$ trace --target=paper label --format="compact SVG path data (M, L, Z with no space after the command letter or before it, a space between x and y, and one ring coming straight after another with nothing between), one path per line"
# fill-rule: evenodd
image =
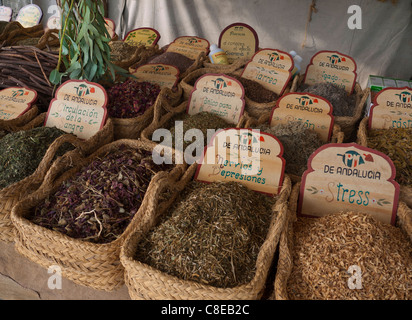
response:
M304 83L308 85L314 85L320 83L333 83L346 90L348 94L352 94L356 81L357 75L356 71L357 67L356 63L353 58L338 52L328 51L320 51L312 57L310 64L307 66Z
M250 26L246 24L240 23L236 23L230 25L224 29L220 35L219 42L219 47L225 51L228 59L229 63L233 63L240 58L252 58L254 54L258 51L259 41L258 36L255 30Z
M238 182L255 191L270 195L275 195L280 192L284 177L285 161L282 157L283 153L283 147L277 138L272 135L251 129L226 129L218 132L214 135L206 149L204 154L198 165L195 179L202 182L231 181Z
M402 88L388 88L384 89L378 93L371 108L369 120L369 128L374 129L406 128L412 128L412 89L407 87Z
M51 102L45 121L45 126L50 127L56 127L68 133L71 133L82 139L88 139L97 133L105 125L107 114L106 106L108 98L105 89L98 84L79 80L69 80L62 84L56 92L55 97Z
M178 68L170 65L164 64L146 64L141 66L136 69L130 69L129 73L136 77L138 81L147 82L158 84L162 88L166 87L171 89L177 85L179 78L180 73Z
M292 75L291 71L294 69L294 62L292 57L288 53L274 49L262 49L254 55L251 61L246 66L242 74L242 77L259 83L265 88L279 95L282 95L287 86Z
M9 22L11 21L12 15L13 10L9 7L4 6L0 6L0 21L4 21Z
M29 4L20 9L20 10L16 19L24 28L27 28L35 26L39 24L41 20L43 14L41 8L38 6L34 4Z
M396 170L390 158L380 152L353 143L349 144L327 144L315 151L308 161L308 168L303 175L302 179L298 209L298 213L307 216L321 217L333 213L344 211L366 212L372 215L377 219L385 223L395 223L399 194L399 185L395 180Z
M155 46L161 37L159 32L157 30L150 28L139 28L131 31L125 36L124 42L125 42L132 46L139 46L143 45L147 47Z
M334 118L332 114L333 110L332 106L329 101L319 96L307 93L290 93L283 96L278 100L276 105L272 112L269 125L274 126L278 124L287 124L288 122L295 121L303 122L307 128L316 132L323 142L329 142L333 131Z
M189 98L187 113L193 115L205 111L215 114L229 122L234 124L238 123L244 111L245 103L244 97L245 93L244 89L241 83L236 79L223 74L205 74L197 80Z
M208 41L205 39L197 37L184 36L175 39L167 48L166 52L173 52L181 54L195 61L203 52L206 56L208 54L210 45Z
M0 91L0 120L8 120L15 119L22 115L30 109L32 105L37 99L37 92L31 89L19 87L10 87Z
M116 36L115 29L115 23L112 19L104 18L106 25L106 30L107 30L109 34L111 39L112 39Z

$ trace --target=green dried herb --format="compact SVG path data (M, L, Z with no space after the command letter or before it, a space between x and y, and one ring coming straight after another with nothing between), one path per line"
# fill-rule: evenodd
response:
M46 127L41 127L28 130L8 134L0 140L0 190L27 177L34 173L45 155L47 150L54 140L67 133L59 129ZM63 144L55 156L62 155L73 148L71 144Z
M233 287L250 282L254 276L257 256L266 236L273 213L271 209L276 200L255 192L237 182L217 182L209 184L193 181L187 185L179 198L162 220L159 225L146 234L138 245L135 259L166 273L180 278L223 288Z
M377 129L373 130L369 130L367 140L368 147L379 151L390 157L393 162L396 169L396 181L400 184L406 186L412 186L412 143L411 138L412 130L403 128L394 128L390 129L385 129L381 130Z
M271 134L278 138L282 144L284 149L283 157L286 161L285 172L294 175L301 176L307 168L307 162L311 154L324 144L316 132L306 128L304 122L290 122L286 124L280 124L270 127L267 125L261 125L254 128L260 130L263 132Z

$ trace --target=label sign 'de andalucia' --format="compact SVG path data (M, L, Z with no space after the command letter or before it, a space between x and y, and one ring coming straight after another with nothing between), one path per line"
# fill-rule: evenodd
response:
M31 89L20 87L10 87L0 91L0 120L11 120L17 118L27 112L31 108L32 104L36 101L37 97L37 92Z
M298 214L317 217L346 210L369 213L377 219L385 223L391 224L395 223L399 194L399 185L395 180L396 170L390 158L381 152L352 143L347 144L326 144L313 153L308 162L308 167L302 178L298 208Z

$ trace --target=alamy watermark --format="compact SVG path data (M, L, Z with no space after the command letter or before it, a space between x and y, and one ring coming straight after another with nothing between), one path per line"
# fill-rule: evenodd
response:
M360 29L358 30L362 29L362 10L360 6L356 5L353 5L349 6L347 13L352 15L348 18L347 24L349 29L351 30Z
M356 265L351 265L348 270L348 274L351 275L349 279L348 280L348 285L349 289L354 290L359 290L363 288L362 285L362 272L360 267Z

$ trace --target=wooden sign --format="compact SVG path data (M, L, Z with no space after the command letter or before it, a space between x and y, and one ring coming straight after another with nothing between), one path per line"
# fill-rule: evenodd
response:
M305 127L316 132L323 142L329 142L333 131L334 118L333 115L333 108L329 101L319 96L307 93L290 93L283 96L278 100L269 120L270 126L274 126L278 124L286 124L291 121L297 121L305 123Z
M259 39L257 34L255 30L250 26L246 24L242 23L235 23L228 26L224 29L220 35L219 40L219 47L225 51L230 64L234 62L240 58L252 58L254 54L258 51L259 45Z
M115 30L115 23L112 19L106 18L104 19L106 24L106 29L108 32L111 39L115 38L116 35Z
M24 28L27 28L32 27L39 24L42 18L43 13L40 7L34 4L29 4L20 9L20 10L16 19L16 21L20 23Z
M208 54L210 45L208 41L202 38L192 36L184 36L175 39L167 48L166 52L173 52L181 54L195 61L203 52L206 56Z
M333 51L320 51L312 57L310 64L307 66L304 83L308 85L313 85L326 82L335 84L345 89L350 94L352 94L357 78L357 72L356 74L357 67L356 62L349 56Z
M348 144L327 144L318 149L308 160L308 167L302 178L298 210L299 214L308 216L319 217L342 211L352 211L369 213L382 222L394 224L398 205L399 191L399 185L395 180L396 170L390 158L384 154L375 150L360 146L354 143Z
M291 72L294 67L294 61L290 54L276 49L262 49L255 54L250 62L246 66L241 76L244 78L252 80L257 82L267 89L274 92L279 95L282 95L288 84L292 76Z
M229 122L235 124L239 122L244 111L245 103L244 97L245 93L244 88L240 82L236 79L223 74L205 74L196 81L194 88L191 93L188 101L187 114L192 115L205 111L215 114Z
M4 21L9 22L11 21L13 11L12 8L5 6L0 6L0 21Z
M124 41L125 42L132 46L139 46L143 45L147 47L155 46L161 37L159 32L156 30L152 28L139 28L131 31L125 36Z
M45 126L50 127L56 127L68 133L71 133L82 139L88 139L97 133L105 125L107 114L106 106L108 100L106 91L101 85L87 81L75 80L68 80L59 87L56 92L55 97L51 102L45 121Z
M136 69L130 69L129 73L136 77L138 81L147 82L158 84L162 88L166 87L171 89L176 86L179 80L180 73L178 68L174 66L169 65L165 64L146 64L141 66Z
M219 130L212 138L210 143L206 148L203 156L198 165L195 179L202 182L231 181L238 182L255 191L273 196L280 192L284 177L285 161L282 156L283 154L283 147L277 138L272 135L251 129L231 129Z
M408 87L400 88L389 87L383 90L378 93L372 106L370 111L369 122L369 128L374 129L406 128L412 128L412 89Z
M37 100L37 92L31 89L20 87L10 87L0 91L0 120L8 120L15 119L27 112L31 107L33 103Z

